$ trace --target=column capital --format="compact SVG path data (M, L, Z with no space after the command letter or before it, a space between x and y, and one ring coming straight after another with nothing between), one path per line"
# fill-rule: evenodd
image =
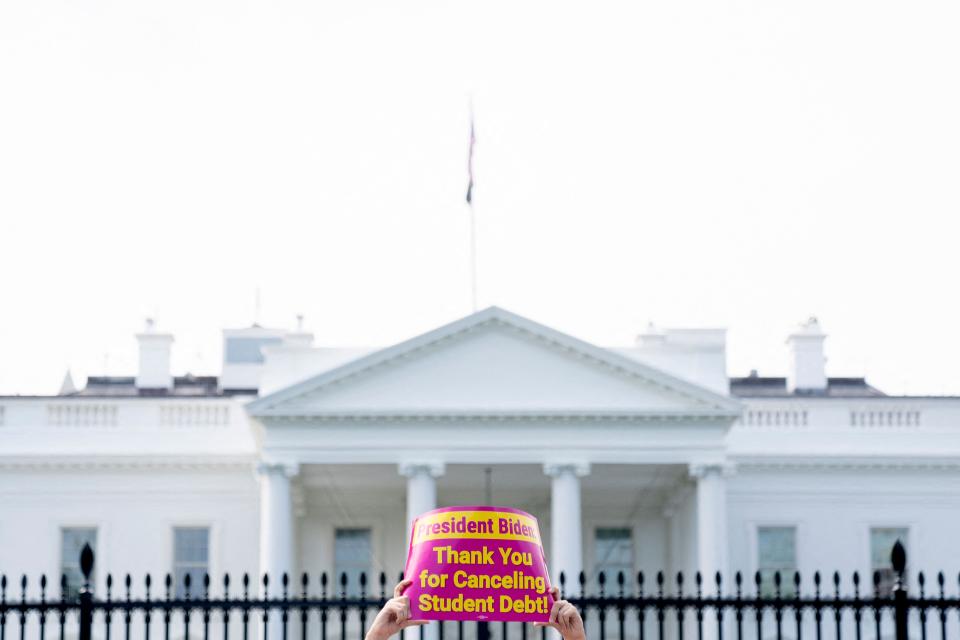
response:
M408 478L424 474L426 474L433 478L441 477L445 472L445 463L437 461L407 461L399 463L398 468L400 474Z
M270 475L282 475L288 478L292 478L298 475L300 470L300 463L260 461L255 464L255 471L257 475L262 477Z
M587 476L590 472L590 463L581 461L573 462L568 461L564 462L548 462L543 465L544 473L551 477L557 477L565 473L571 473L578 477Z
M689 475L698 480L711 476L717 476L725 478L733 476L736 471L736 467L733 463L725 462L720 463L693 463L689 465Z

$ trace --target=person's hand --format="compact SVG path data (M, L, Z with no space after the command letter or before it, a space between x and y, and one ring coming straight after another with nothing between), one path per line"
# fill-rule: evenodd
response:
M428 622L424 620L410 620L410 610L409 597L401 594L413 581L409 579L404 579L395 586L393 599L388 600L376 617L366 635L366 640L385 640L405 628L422 625Z
M557 629L562 636L564 640L585 640L585 632L582 619L577 608L567 601L559 598L559 587L551 587L550 592L555 601L549 616L549 621L545 623L539 622L534 623L534 627L551 627Z

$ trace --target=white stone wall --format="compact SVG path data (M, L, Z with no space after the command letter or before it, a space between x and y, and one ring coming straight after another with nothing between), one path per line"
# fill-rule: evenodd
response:
M852 571L860 571L862 584L871 585L869 530L872 526L905 526L909 528L907 547L909 572L914 576L919 569L927 572L929 586L940 569L954 579L960 569L960 558L955 551L960 525L960 474L953 470L894 468L821 468L799 469L781 468L755 469L743 468L729 481L728 516L731 563L733 567L751 573L756 570L756 527L766 525L797 526L797 560L805 588L811 588L813 572L819 569L826 579L839 569L847 589Z
M257 493L252 470L241 468L213 469L147 469L132 467L108 469L7 469L0 471L0 571L11 577L28 574L31 593L38 593L39 573L45 573L54 587L47 593L59 596L61 528L74 526L97 527L96 571L97 593L104 593L106 573L114 574L114 594L119 593L119 584L128 571L134 578L135 594L142 593L144 573L153 573L152 595L162 595L162 577L173 568L173 526L208 526L211 530L211 570L218 588L224 572L232 573L233 584L239 586L240 572L257 571L258 523Z
M61 526L96 526L99 530L97 576L100 590L106 573L134 573L137 589L148 570L156 579L170 570L172 562L172 528L181 524L212 527L211 570L219 578L224 571L232 572L237 586L242 571L257 572L258 502L255 478L250 470L128 469L107 470L8 469L0 473L0 568L11 578L27 572L34 592L39 574L58 575ZM766 525L797 526L797 559L806 586L815 569L827 574L840 569L846 584L851 572L858 569L868 585L870 526L909 526L908 554L911 571L926 570L932 578L939 569L956 577L960 564L954 549L960 522L960 474L946 470L900 469L837 469L741 468L728 482L728 534L731 569L751 574L756 568L756 527ZM405 507L400 482L382 495L349 493L346 505L338 505L325 498L308 496L297 524L299 571L309 571L314 585L320 571L333 569L333 530L339 526L372 528L377 571L386 570L391 581L404 563ZM692 575L696 525L694 492L686 492L669 518L659 510L642 509L625 522L621 508L591 505L589 493L584 498L584 564L589 575L593 570L593 533L597 526L630 526L634 532L636 569L647 571L647 589L653 588L655 571L665 569L671 582L677 570ZM549 511L540 514L545 539L549 541ZM510 492L500 489L499 502L511 503Z

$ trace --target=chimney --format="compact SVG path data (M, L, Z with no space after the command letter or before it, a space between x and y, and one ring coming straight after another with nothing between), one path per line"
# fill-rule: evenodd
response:
M789 392L824 392L827 387L827 379L825 369L824 343L826 336L822 331L816 317L810 317L806 322L801 324L799 328L787 338L790 358L787 385Z
M163 389L170 390L173 386L173 380L170 370L171 346L174 337L170 334L157 332L153 318L148 318L144 332L136 335L139 345L139 359L138 370L135 384L138 389L147 389L156 390Z
M313 333L304 329L304 317L301 313L296 316L297 322L297 327L295 331L287 333L283 339L283 345L308 348L312 346L314 338Z

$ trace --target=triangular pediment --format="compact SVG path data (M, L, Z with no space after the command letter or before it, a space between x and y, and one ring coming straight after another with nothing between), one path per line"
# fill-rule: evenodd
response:
M491 308L394 346L379 351L252 402L249 408L254 416L489 414L516 415L601 414L632 415L735 415L739 409L736 401L667 374L629 358L589 344L497 308Z

